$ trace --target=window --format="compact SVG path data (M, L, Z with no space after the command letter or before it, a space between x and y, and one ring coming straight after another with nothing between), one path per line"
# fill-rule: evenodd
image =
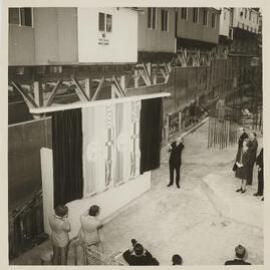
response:
M151 29L156 29L156 8L148 8L147 23L148 28Z
M224 9L224 20L226 20L226 11Z
M198 22L198 8L193 8L193 22L196 23Z
M163 10L162 8L161 13L161 30L164 31L168 31L168 12L167 10Z
M112 32L112 15L108 14L106 16L106 32Z
M30 8L9 8L9 24L14 24L22 26L28 26L32 27L32 9Z
M251 9L249 12L249 20L251 20Z
M208 23L208 12L206 8L204 8L203 11L203 25L207 25ZM225 16L225 11L224 14Z
M98 27L99 31L104 32L112 32L112 15L103 13L99 13L99 20Z
M105 14L103 13L99 13L99 31L105 31Z
M247 17L247 9L245 9L245 20Z
M187 17L187 8L181 8L181 19L185 19L186 21Z
M215 28L216 26L216 14L214 13L212 13L212 25L211 23L212 28Z

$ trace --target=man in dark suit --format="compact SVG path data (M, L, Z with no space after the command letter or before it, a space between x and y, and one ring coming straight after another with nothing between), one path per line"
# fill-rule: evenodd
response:
M263 148L262 148L256 160L256 163L258 167L258 187L257 192L253 195L256 196L263 196L264 188L264 179L263 168Z
M182 137L178 137L174 142L169 145L169 150L168 150L170 153L169 163L170 175L170 181L168 185L167 184L168 187L172 185L173 185L174 179L174 171L176 171L176 182L177 188L180 188L180 175L181 159L182 151L184 147Z
M229 260L225 262L225 265L251 265L250 263L246 262L245 262L244 258L246 254L246 249L242 245L238 245L235 249L235 254L236 258L232 260Z
M143 246L134 239L131 240L132 244L132 248L128 250L123 253L123 257L128 264L131 265L135 266L152 265L159 265L159 262L152 256L150 252L145 249L144 248Z
M253 177L253 170L254 164L256 160L257 154L258 143L256 138L256 134L255 132L251 132L250 135L250 139L248 145L248 151L250 158L250 164L247 176L247 185L252 185Z

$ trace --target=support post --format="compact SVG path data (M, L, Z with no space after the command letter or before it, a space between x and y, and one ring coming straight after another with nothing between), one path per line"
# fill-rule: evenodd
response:
M138 88L139 86L139 72L136 68L134 72L135 73L134 76L134 88Z
M43 105L43 92L40 86L40 83L38 81L34 81L33 85L34 91L34 97L35 103L36 103L38 107L42 107Z
M124 75L120 77L120 85L124 93L126 93L126 76Z
M88 99L90 100L91 98L91 92L90 79L88 78L86 79L85 80L85 93Z

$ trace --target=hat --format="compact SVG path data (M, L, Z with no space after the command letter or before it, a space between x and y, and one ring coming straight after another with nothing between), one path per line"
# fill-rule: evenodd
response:
M245 256L246 251L245 247L241 246L243 245L239 245L235 247L235 252L237 257L242 258Z

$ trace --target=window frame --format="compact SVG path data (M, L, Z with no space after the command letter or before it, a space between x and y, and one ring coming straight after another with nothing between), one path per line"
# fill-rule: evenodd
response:
M20 27L29 27L33 28L34 27L34 23L33 8L31 7L9 7L8 12L8 24L11 25L16 25ZM30 9L31 15L31 25L28 25L22 24L22 20L21 11L23 9ZM18 24L16 23L10 23L9 20L9 9L13 8L11 9L17 9L18 11L18 18L19 22Z
M109 13L102 12L98 12L98 31L104 33L112 33L113 29L113 15ZM104 16L103 21L103 25L104 29L102 31L100 28L100 15L103 14ZM108 23L107 17L110 16L111 18L111 28L109 32L108 30L108 26L107 21Z
M165 9L161 9L161 31L164 32L169 32L169 11ZM165 17L164 21L162 20L163 16L162 17L163 13ZM162 24L165 22L166 22L165 25ZM166 26L166 27L163 28L163 26Z
M209 12L208 12L207 8L203 8L203 20L202 24L205 26L208 26L208 16ZM206 14L206 23L205 20L205 12ZM225 10L224 13L225 15Z
M188 20L188 8L181 8L181 20ZM183 18L183 10L185 10L185 18Z
M214 28L212 29L216 28L217 23L216 19L217 21L216 15L213 11L212 13L211 16L212 14L211 19L211 28ZM214 17L214 20L213 19ZM213 23L214 22L214 25Z
M147 29L154 30L158 29L157 28L157 8L153 7L149 7L151 8L147 8ZM150 14L150 18L149 15L149 11L151 11ZM150 25L149 23L150 21Z
M193 23L197 23L198 25L199 21L199 8L193 8L192 11L192 21ZM194 15L196 14L196 21L194 21ZM196 13L195 12L196 10Z

